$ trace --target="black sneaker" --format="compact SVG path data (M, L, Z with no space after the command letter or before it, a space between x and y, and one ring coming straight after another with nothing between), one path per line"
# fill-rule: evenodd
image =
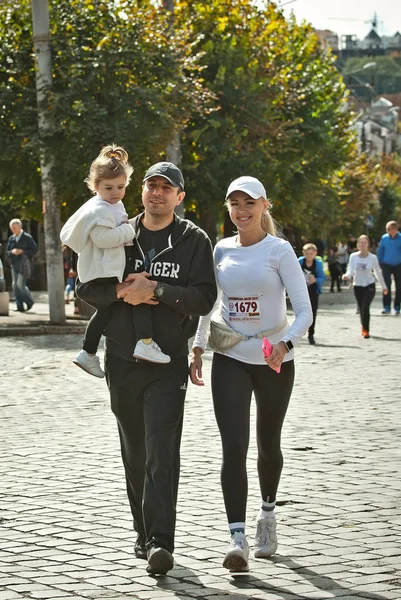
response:
M134 551L136 558L146 560L147 558L147 552L145 544L139 534L137 537L136 543L135 541Z
M158 575L166 575L167 572L173 568L174 564L174 560L172 554L166 549L156 545L152 545L148 550L147 555L148 563L147 572L151 574Z
M314 345L316 344L315 340L313 335L309 335L308 338L309 344Z

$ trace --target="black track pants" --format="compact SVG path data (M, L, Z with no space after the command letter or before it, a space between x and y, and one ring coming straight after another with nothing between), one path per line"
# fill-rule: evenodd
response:
M316 317L317 315L319 300L319 294L315 293L309 293L309 297L310 299L313 317L313 321L311 325L308 330L308 336L313 336L315 332Z
M143 362L130 362L106 352L105 361L105 369L111 400L111 407L117 421L128 496L134 521L134 528L148 544L154 541L171 552L174 550L174 536L176 517L176 508L180 463L180 447L185 399L188 375L188 361L186 356L176 359L165 365L159 365Z
M223 449L223 459L221 473L221 481L226 511L229 523L245 521L248 488L246 462L249 441L250 405L252 392L254 392L257 406L257 421L258 471L262 499L271 501L275 500L283 464L283 459L280 445L282 427L292 390L294 378L294 360L282 363L280 375L265 365L250 365L222 355L215 352L212 367L212 390L215 414L221 436Z

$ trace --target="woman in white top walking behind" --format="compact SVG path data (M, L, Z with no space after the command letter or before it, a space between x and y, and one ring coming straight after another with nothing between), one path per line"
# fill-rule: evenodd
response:
M375 282L374 273L382 288L384 296L389 293L383 277L376 255L369 252L369 238L365 235L361 235L358 239L357 244L358 252L351 254L347 270L343 276L343 280L352 279L354 294L358 305L362 329L362 336L366 339L370 337L370 306L375 295Z
M248 488L246 462L249 439L250 407L252 391L255 395L257 411L258 470L261 494L261 505L256 524L255 557L268 557L277 550L276 523L274 509L283 460L280 444L282 427L292 390L294 378L293 347L306 332L312 321L312 313L305 279L293 249L289 243L277 236L273 220L269 212L271 206L264 187L258 179L245 176L231 182L226 195L226 204L232 221L238 231L236 235L219 241L215 248L214 257L219 296L213 315L201 318L193 345L190 371L191 381L196 385L204 385L202 378L202 355L205 349L207 332L209 325L214 351L211 380L214 409L222 440L223 454L221 482L231 538L230 546L222 565L233 572L248 570L249 547L245 535L245 518ZM285 289L287 289L295 314L295 319L290 327L286 315ZM261 348L265 336L273 346L270 355L265 358Z

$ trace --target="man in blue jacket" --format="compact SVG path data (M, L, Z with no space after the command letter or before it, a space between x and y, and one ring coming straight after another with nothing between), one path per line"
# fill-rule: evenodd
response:
M8 240L6 254L11 264L13 288L18 312L24 312L31 309L34 303L31 293L27 285L27 280L32 276L32 270L31 259L37 252L37 245L31 235L23 231L21 219L11 219L9 226L13 234Z
M393 274L395 285L395 290L394 307L395 315L400 315L401 293L401 235L398 230L398 225L396 221L389 221L386 225L386 233L382 237L377 252L377 257L382 270L384 279L388 290L388 294L383 296L383 309L382 314L391 314L391 277Z

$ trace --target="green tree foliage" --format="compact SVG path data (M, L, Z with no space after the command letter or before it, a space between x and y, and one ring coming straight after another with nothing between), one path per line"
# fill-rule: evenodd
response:
M216 221L223 219L224 193L229 182L240 175L251 174L263 180L274 206L274 217L289 229L318 237L330 228L333 219L348 219L345 207L352 206L352 174L354 137L349 127L349 116L345 109L346 90L332 56L321 45L310 26L285 19L275 5L268 2L261 10L250 0L212 0L208 2L175 0L173 34L170 19L159 3L148 0L108 2L104 0L50 0L54 76L50 107L56 131L50 142L56 161L55 179L65 218L89 196L84 181L90 164L102 145L113 141L126 146L136 170L126 198L130 212L139 206L139 184L147 165L160 159L175 130L182 131L183 168L188 188L186 206L214 238ZM40 177L30 1L3 0L0 4L0 59L5 68L0 71L0 204L10 206L23 217L40 217ZM360 167L360 188L369 173Z
M275 218L288 226L300 226L306 223L313 213L313 207L319 203L332 173L346 162L352 138L349 128L349 117L343 109L346 90L335 66L334 59L322 47L309 25L297 25L293 19L286 21L275 5L269 3L261 10L250 0L211 0L210 2L184 1L176 3L175 26L189 31L196 41L194 49L202 53L203 75L206 84L217 96L220 108L209 116L195 115L186 128L183 138L184 165L189 184L190 197L194 199L203 225L212 233L214 218L221 213L227 183L240 175L248 174L260 178L264 183L273 202Z
M369 102L375 97L382 94L389 94L396 93L401 91L401 57L393 56L376 56L374 57L356 57L347 59L341 67L345 81L357 98L365 102ZM375 64L364 69L364 65L375 63Z
M377 238L384 232L386 223L390 220L395 220L401 224L401 155L393 154L395 155L388 155L383 157L381 166L383 182L382 189L379 198L379 205L377 210L374 215L374 225L373 232Z
M55 134L49 143L55 158L55 180L64 215L69 214L90 194L83 182L91 162L105 143L116 142L126 147L135 168L133 181L127 193L128 207L140 201L138 186L149 163L158 161L177 123L183 126L190 115L209 104L209 96L202 86L190 43L184 33L171 44L167 15L149 2L109 2L101 0L50 0L50 10L53 60L53 83L50 108L54 119ZM15 209L21 208L23 216L40 216L40 180L34 63L32 52L32 33L30 1L24 0L17 3L7 0L0 5L0 62L7 67L0 75L0 193L4 202L11 200Z

